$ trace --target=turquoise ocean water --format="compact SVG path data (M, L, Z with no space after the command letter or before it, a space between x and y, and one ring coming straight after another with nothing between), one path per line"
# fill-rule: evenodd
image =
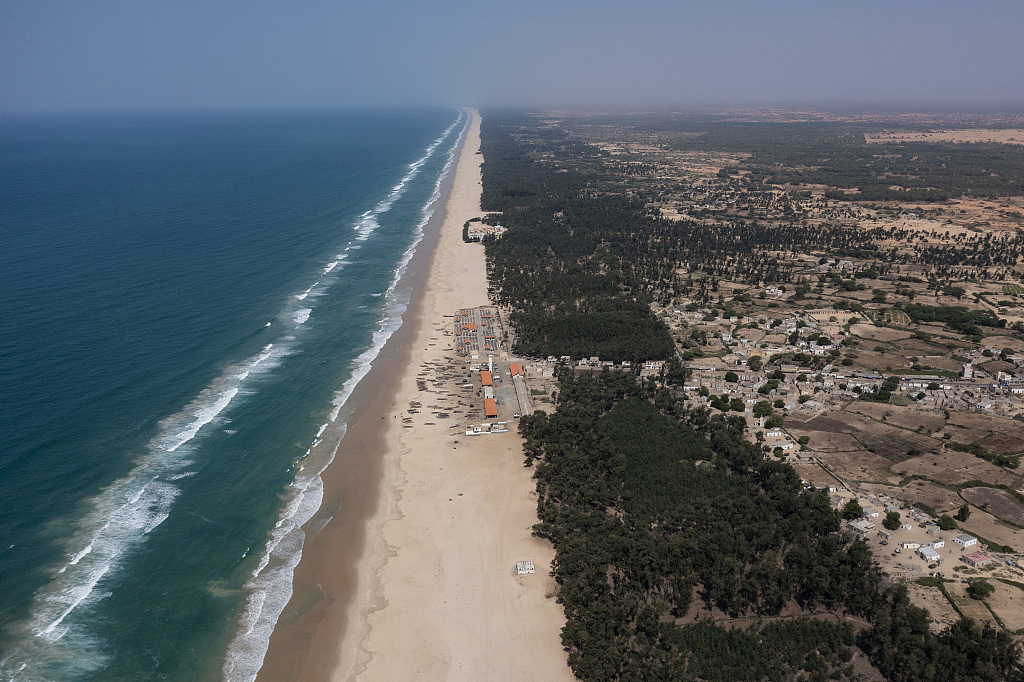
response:
M269 637L291 590L291 575L303 547L302 524L319 508L324 457L309 456L313 444L342 438L352 389L401 320L411 293L402 276L438 200L469 117L458 109L437 108L378 111L104 115L0 120L0 674L0 680L252 680L260 667Z

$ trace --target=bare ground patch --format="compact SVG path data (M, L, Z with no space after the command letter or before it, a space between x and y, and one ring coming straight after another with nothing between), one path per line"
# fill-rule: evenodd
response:
M944 349L932 343L920 339L912 338L902 340L893 342L894 347L920 356L928 356ZM955 369L959 369L959 363L956 363ZM931 356L936 358L941 356ZM922 359L922 364L925 364Z
M992 434L980 440L980 445L992 452L999 454L1005 454L1018 453L1024 450L1024 442L1017 437L1004 434Z
M865 142L870 143L907 142L942 142L965 143L996 143L1003 144L1024 145L1024 129L966 129L923 131L889 131L870 133L865 133Z
M937 452L929 452L893 465L893 471L906 475L921 475L946 485L955 486L972 479L983 480L992 483L1000 483L1013 486L1018 484L1018 477L1001 468L971 454L948 450Z
M1010 336L987 336L985 339L985 343L1000 349L1008 347L1018 351L1024 349L1024 341Z
M974 509L969 519L958 524L965 531L972 534L976 534L992 542L1011 547L1018 552L1024 551L1024 530L1013 528L1000 521L994 516L980 509ZM1018 576L1017 580L1022 580Z
M852 482L897 482L899 477L894 477L890 469L891 462L876 454L863 450L853 452L820 453L817 458L831 471L844 480Z
M950 415L947 424L960 427L974 433L985 434L976 437L976 440L986 439L989 444L983 444L988 450L1001 454L1024 451L1024 424L1012 419L976 413L960 412L955 412ZM956 438L956 430L950 430L954 438Z
M982 440L990 435L987 431L971 430L951 425L947 425L942 434L944 438L947 434L950 440L960 444L967 445Z
M854 369L862 369L874 372L884 373L896 370L909 370L913 363L908 359L894 354L889 348L882 351L857 349L855 356L851 355Z
M791 461L789 462L801 479L813 485L817 488L825 488L829 486L835 486L839 485L835 477L815 462L809 462Z
M924 480L914 480L898 488L896 492L890 493L893 497L903 500L915 506L926 505L940 513L954 510L963 504L956 492Z
M973 505L984 510L1000 519L1024 527L1024 507L1013 498L1008 492L998 489L982 487L962 489L961 495Z
M907 587L912 604L926 609L931 614L931 621L929 627L932 632L937 633L959 620L959 615L938 587L927 587L910 582Z
M1014 632L1024 629L1024 591L1017 587L994 580L990 582L997 590L986 601L991 608L999 617L1007 629Z
M851 333L862 338L885 342L897 341L910 338L912 334L910 331L879 327L872 324L859 323L851 326Z
M915 408L877 403L859 402L848 405L847 410L867 415L886 424L921 433L930 433L940 430L945 423L944 415L939 411L931 412ZM929 444L929 448L937 447L938 443L933 441Z
M786 430L794 436L798 438L805 435L809 437L808 447L813 451L820 453L856 451L862 449L861 444L852 434L809 429L801 423L789 418L786 423Z
M972 618L980 624L989 623L994 627L999 628L998 624L993 617L989 610L982 601L976 600L967 596L967 583L955 582L950 582L945 585L947 591L954 600L957 606L965 616Z

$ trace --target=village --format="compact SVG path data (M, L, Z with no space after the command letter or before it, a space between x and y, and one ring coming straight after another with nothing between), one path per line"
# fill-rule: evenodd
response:
M792 464L808 490L825 490L834 509L847 513L851 501L862 510L844 522L849 530L864 537L888 579L912 583L911 597L931 611L936 632L965 612L1015 631L1023 627L1021 591L1013 584L1024 584L1024 552L1024 482L1016 468L1024 440L1024 384L1015 377L1015 368L1024 363L1024 353L985 343L941 356L914 359L950 369L917 371L897 350L864 352L861 345L876 336L913 338L913 334L874 324L870 315L831 308L795 309L782 313L721 317L712 309L692 306L661 311L676 337L701 341L677 351L689 375L682 387L687 406L717 410L744 418L748 440L760 446L765 458L778 458ZM616 369L659 381L665 377L666 362L615 363L597 358L551 357L525 362L525 376L537 409L551 411L557 365L570 365L579 373ZM967 597L970 580L989 579L996 592L981 602ZM938 526L965 504L971 513L947 531ZM887 513L899 515L893 531L882 526ZM927 587L916 583L921 578L943 578ZM778 362L778 358L804 358L808 363ZM1019 341L1005 337L1000 340L1022 347ZM855 363L842 360L856 354ZM865 364L876 358L886 363Z
M745 419L747 439L761 448L765 458L778 458L792 464L808 490L823 490L849 530L865 538L887 579L910 583L912 599L931 610L936 631L963 613L1015 630L1024 627L1018 583L1023 584L1024 508L1020 503L1024 485L1015 467L1024 439L1024 386L1014 371L1024 360L1024 353L984 343L939 357L918 356L918 361L951 369L915 371L911 360L895 352L863 351L867 339L913 336L873 322L870 314L834 308L795 308L790 311L722 317L713 308L686 306L661 311L676 337L700 341L676 350L688 374L681 391L689 408L716 409ZM665 380L666 361L612 362L596 357L515 358L510 351L515 338L498 307L458 309L443 332L455 351L443 368L434 368L434 390L447 392L428 407L437 419L460 418L448 426L453 436L492 436L516 431L520 415L553 410L559 364L577 372L626 371L657 382ZM980 601L968 597L971 581L981 578L995 586L995 593ZM965 505L971 511L949 529L949 516ZM874 355L885 359L885 366L868 365ZM410 404L409 415L421 413L422 404ZM779 362L780 358L804 359L805 363ZM853 354L856 362L842 362Z

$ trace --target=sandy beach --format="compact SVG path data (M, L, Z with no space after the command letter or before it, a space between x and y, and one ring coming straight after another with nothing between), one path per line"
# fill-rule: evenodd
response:
M536 493L531 470L524 467L520 440L512 423L509 432L474 438L425 411L408 415L410 403L432 404L445 391L422 381L422 374L455 358L450 330L456 309L488 304L484 246L462 242L462 225L480 214L479 116L475 112L456 166L436 244L431 253L421 296L411 309L410 325L380 357L387 366L361 385L363 404L324 479L328 491L320 517L335 516L310 542L295 573L295 593L276 630L259 680L573 680L559 639L565 616L551 595L555 585L547 572L554 554L550 544L532 536L529 528L536 522ZM538 573L518 577L514 566L517 560L534 560Z

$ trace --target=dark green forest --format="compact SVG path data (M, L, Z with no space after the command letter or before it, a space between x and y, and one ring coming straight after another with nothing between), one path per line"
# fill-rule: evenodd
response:
M520 420L528 463L535 463L539 500L536 533L551 540L556 550L554 573L568 621L562 636L574 674L585 680L819 680L857 677L851 659L858 649L890 680L1022 680L1008 634L969 622L959 623L938 636L929 632L927 612L910 604L903 586L884 587L865 542L840 532L839 518L823 494L804 491L794 470L785 463L764 460L756 447L742 439L743 420L700 410L686 411L669 390L624 373L580 374L561 368L557 411L549 416L539 411ZM732 628L712 623L707 610L692 614L695 603L725 618L745 618Z

